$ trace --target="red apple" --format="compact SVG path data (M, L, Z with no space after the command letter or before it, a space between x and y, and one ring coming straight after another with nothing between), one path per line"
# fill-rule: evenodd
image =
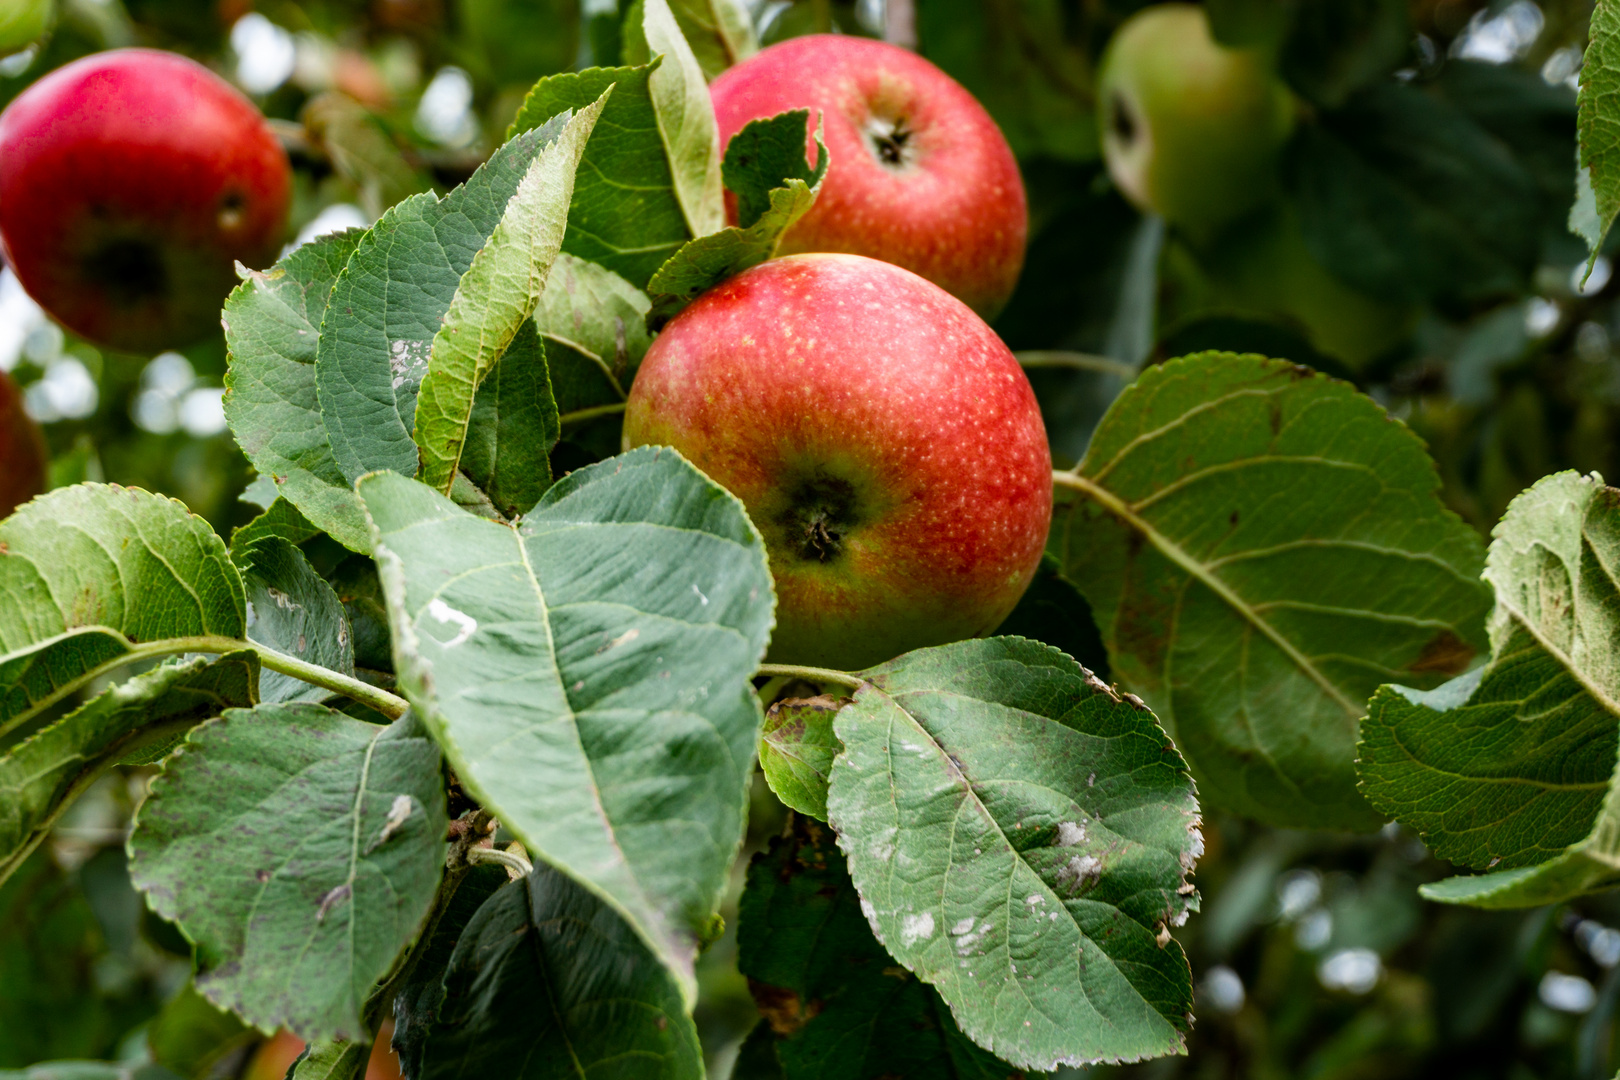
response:
M290 167L285 152L254 105L211 71L180 55L145 49L122 49L91 55L50 73L23 92L0 115L0 243L25 289L60 322L85 338L119 349L149 351L190 343L218 326L220 303L235 283L234 262L262 268L274 260L284 230L291 189Z
M7 517L15 508L45 490L48 454L40 429L24 410L22 397L14 383L4 372L0 372L0 519Z
M771 260L711 289L667 325L646 355L629 396L624 429L625 445L668 444L741 499L765 539L778 596L777 623L769 656L779 662L855 669L891 658L905 651L992 632L1015 606L1037 567L1049 530L1052 499L1051 460L1041 415L1027 378L1006 345L966 305L906 269L856 255L814 254Z
M752 120L803 107L823 116L831 164L816 205L784 236L781 252L842 252L865 255L903 266L945 289L988 319L1001 310L1016 285L1024 256L1028 219L1025 191L1013 154L994 120L966 90L929 61L891 44L842 35L811 35L776 44L724 72L710 87L723 145Z

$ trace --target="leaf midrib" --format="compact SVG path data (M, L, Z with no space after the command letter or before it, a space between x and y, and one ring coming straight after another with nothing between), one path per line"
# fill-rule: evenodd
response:
M1251 605L1206 566L1136 513L1120 498L1111 491L1075 471L1054 473L1055 483L1071 487L1095 501L1144 536L1164 556L1210 590L1259 631L1353 720L1358 720L1364 710L1349 698L1305 655Z

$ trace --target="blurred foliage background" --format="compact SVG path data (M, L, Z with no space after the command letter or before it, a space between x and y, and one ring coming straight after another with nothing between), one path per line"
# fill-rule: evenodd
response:
M1586 251L1564 224L1573 195L1575 91L1591 0L1207 0L1215 32L1229 44L1271 39L1302 114L1282 159L1280 196L1215 237L1186 237L1130 207L1099 161L1095 67L1112 31L1143 3L1114 0L758 0L752 12L764 43L825 30L881 37L916 47L978 95L1002 126L1020 159L1031 198L1032 236L1021 286L995 327L1027 361L1061 465L1081 456L1094 422L1138 365L1210 347L1290 358L1354 382L1429 441L1451 506L1484 533L1521 488L1561 467L1620 475L1620 287L1605 256L1584 276ZM1200 990L1189 1057L1094 1071L1097 1076L1608 1078L1620 1067L1620 897L1519 914L1452 910L1420 902L1415 887L1449 871L1396 827L1372 836L1291 833L1216 817L1197 876L1205 911L1182 930ZM531 83L550 72L618 62L625 1L600 0L59 0L53 32L0 62L0 105L48 70L94 50L136 44L179 50L235 81L275 122L296 166L297 198L287 242L370 220L407 193L457 184L493 149ZM118 851L150 770L130 769L102 781L0 894L0 1070L46 1059L155 1057L188 1076L243 1077L259 1039L186 991L188 944L141 905ZM239 496L254 477L223 426L223 337L153 357L109 354L65 335L0 273L0 367L18 379L52 446L54 484L98 478L174 494L226 534L258 511ZM729 932L704 955L698 1021L713 1076L724 1077L756 1016ZM1027 605L1020 618L1045 618L1041 634L1105 672L1094 631L1057 608ZM785 812L759 783L749 841L756 850L783 827Z

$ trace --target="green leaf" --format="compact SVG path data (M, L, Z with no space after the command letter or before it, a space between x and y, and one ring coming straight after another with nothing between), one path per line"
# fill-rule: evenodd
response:
M61 813L113 764L133 758L151 762L163 756L140 751L169 748L183 732L227 709L254 703L259 673L256 654L244 651L213 660L202 658L167 663L110 689L9 750L0 760L0 883L7 879L47 835Z
M577 878L619 910L692 994L692 962L741 840L746 794L762 717L751 684L772 623L773 596L762 541L735 499L668 449L647 448L574 472L558 481L517 530L469 516L423 485L388 473L361 481L394 627L395 663L402 689L432 729L464 786L537 856Z
M823 821L827 820L827 797L828 779L833 760L842 748L833 731L833 722L840 707L847 702L825 695L804 699L784 699L773 704L766 714L758 751L762 770L773 791L789 808Z
M1406 0L1337 0L1331 3L1292 4L1292 25L1280 51L1280 67L1289 84L1314 104L1331 107L1341 105L1355 91L1385 78L1408 57L1413 35Z
M916 651L866 672L853 704L838 713L834 730L846 749L833 763L827 807L869 922L892 957L939 992L963 1032L1016 1067L1035 1069L1135 1060L1184 1050L1192 1003L1191 974L1183 951L1168 935L1198 904L1186 876L1202 850L1197 801L1183 762L1145 705L1121 696L1055 649L1021 638L993 638Z
M248 604L247 638L285 654L352 677L354 673L353 645L347 615L333 588L315 572L301 551L287 539L270 535L251 544L241 553L242 577ZM270 703L299 700L320 702L331 696L331 691L271 670L259 676L259 700Z
M386 728L358 721L317 705L291 702L229 712L194 731L152 785L129 843L132 879L156 913L177 923L195 947L196 987L206 998L265 1031L285 1026L306 1040L367 1041L360 1011L373 987L416 936L431 906L445 860L445 804L437 749L409 716Z
M461 279L432 341L428 370L422 379L416 402L414 433L420 459L418 474L422 481L448 495L460 462L479 387L532 316L562 242L579 160L611 88L594 102L574 114L554 140L535 157L488 238Z
M727 144L722 168L725 186L736 195L738 223L746 229L772 208L770 194L789 180L796 179L817 190L829 164L829 155L823 139L824 121L819 118L815 134L816 166L809 165L805 150L810 114L809 109L800 109L748 122Z
M78 1061L43 1062L18 1071L0 1071L0 1080L184 1080L179 1075L160 1065L144 1065Z
M1372 296L1394 302L1422 302L1438 298L1469 302L1524 289L1541 250L1541 201L1536 179L1509 150L1463 111L1438 96L1396 81L1374 86L1299 131L1286 152L1284 170L1310 251L1335 277Z
M773 1050L781 1080L818 1080L824 1076L926 1080L947 1076L964 1080L1007 1080L1024 1074L974 1045L958 1028L936 990L895 965L873 935L830 829L798 818L790 835L774 838L767 851L753 857L740 906L738 932L739 964L761 1009L781 1037L761 1036Z
M257 1040L258 1034L232 1014L218 1009L199 994L188 982L163 1008L147 1028L147 1046L155 1063L170 1068L184 1076L196 1078L214 1075L213 1071L228 1056Z
M654 276L648 285L652 300L651 319L655 322L667 321L702 293L723 281L774 257L783 234L811 208L817 192L798 180L790 180L785 187L771 192L771 210L748 229L732 227L692 240L681 248Z
M1089 601L1108 650L1113 676L1149 702L1193 767L1204 803L1288 827L1375 829L1383 821L1355 790L1354 749L1358 721L1379 684L1395 680L1429 687L1463 670L1482 647L1489 593L1478 579L1484 556L1478 536L1439 502L1439 478L1419 439L1353 388L1290 363L1210 352L1150 368L1114 402L1075 473L1060 473L1051 549Z
M1441 882L1423 891L1432 899L1494 907L1532 906L1562 901L1620 880L1620 785L1614 777L1620 718L1620 672L1615 645L1620 639L1620 586L1615 565L1620 552L1620 493L1595 478L1563 473L1545 478L1515 499L1495 531L1484 576L1497 590L1491 625L1491 664L1426 694L1394 686L1383 687L1371 702L1359 749L1363 789L1375 806L1418 830L1437 856L1472 867L1496 869L1496 873Z
M260 514L245 525L237 528L231 533L230 550L232 562L242 565L248 548L260 540L269 537L279 537L295 545L302 544L323 532L288 500L277 496L272 491L273 499Z
M1608 0L1599 0L1592 13L1588 33L1589 39L1581 71L1578 104L1579 179L1582 197L1575 208L1580 211L1587 190L1592 194L1591 210L1578 229L1572 210L1572 228L1587 241L1592 254L1588 272L1620 209L1620 5Z
M403 1075L419 1079L423 1074L426 1045L445 999L444 977L459 939L484 903L510 880L504 866L485 863L472 865L455 885L455 890L433 928L431 938L418 952L413 966L399 987L393 1005L394 1027L392 1046L397 1050Z
M649 284L654 322L667 320L705 291L724 280L775 256L784 233L810 209L819 193L829 160L819 126L816 134L817 166L810 170L802 151L804 127L809 115L805 109L761 121L753 121L734 138L727 151L727 181L739 195L739 219L751 222L745 227L730 227L689 241L659 269ZM744 213L745 198L750 213L763 203L769 207L750 218ZM784 151L785 142L793 145L791 160Z
M534 85L508 132L508 137L531 130L563 110L585 108L610 86L615 87L580 163L562 251L599 264L641 289L662 263L690 237L660 133L649 78L664 62L657 59L642 67L597 69L553 75Z
M106 954L106 944L84 892L47 851L37 851L0 888L0 1069L21 1067L35 1061L83 1054L103 1041L114 1020L93 982L93 968L98 957Z
M349 1040L337 1039L310 1044L296 1061L289 1080L360 1080L365 1075L371 1051L370 1041L366 1039Z
M653 69L648 83L659 131L671 169L676 194L690 234L698 238L717 231L726 224L722 195L721 154L717 124L704 75L666 0L644 0L642 29L650 56L663 56L666 62Z
M684 38L688 42L706 80L711 81L728 68L750 57L759 50L759 42L746 4L741 0L673 0L670 6Z
M16 726L98 676L130 660L176 650L162 647L164 640L209 636L242 638L245 631L244 588L222 542L205 521L174 500L114 485L88 484L54 491L29 503L0 523L0 734Z
M652 341L644 322L651 303L644 293L604 266L564 254L558 257L535 315L541 335L547 340L553 384L561 411L566 412L612 401L624 401L627 378L639 365ZM578 357L576 362L558 359L553 345L563 346Z
M366 233L351 230L323 236L303 245L263 273L250 273L225 302L223 316L229 359L224 407L234 437L261 476L271 478L278 493L321 529L352 550L365 551L369 540L359 503L332 452L317 397L315 364L321 326L334 282Z
M441 1019L427 1045L423 1080L499 1075L517 1080L547 1080L567 1073L575 1076L620 1075L644 1080L702 1080L705 1074L696 1030L687 1012L678 982L608 904L558 870L540 866L525 879L505 885L474 916L457 945L447 971Z
M412 476L418 468L417 446L412 438L419 385L429 366L430 351L462 279L491 236L528 169L562 124L555 121L507 142L463 184L441 199L429 194L414 196L390 209L363 238L336 281L321 327L315 367L319 405L334 456L347 484L374 468L389 468Z
M548 371L549 356L532 320L525 320L502 356L477 390L455 481L468 481L484 492L493 508L507 520L529 510L552 482L549 454L561 436L561 422Z

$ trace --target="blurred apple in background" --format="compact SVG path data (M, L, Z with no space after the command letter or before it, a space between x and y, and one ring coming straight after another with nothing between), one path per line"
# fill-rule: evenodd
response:
M0 115L0 237L8 261L31 296L62 324L91 341L119 349L148 352L189 343L218 330L220 303L236 282L235 262L262 269L271 265L284 238L291 184L287 155L254 105L213 72L180 55L145 49L121 49L91 55L50 73L24 91Z
M1103 148L1110 176L1133 204L1204 237L1277 194L1277 155L1293 127L1296 103L1266 54L1256 49L1228 49L1214 41L1203 7L1177 3L1148 7L1125 22L1110 39L1099 69L1098 97Z
M1000 311L1015 287L1023 262L1028 220L1025 192L1015 159L999 128L973 96L929 61L896 46L846 35L812 35L776 44L724 72L710 87L723 145L750 121L801 108L810 108L812 128L820 112L831 163L815 206L783 237L781 253L840 252L864 255L899 265L935 283L988 319Z

